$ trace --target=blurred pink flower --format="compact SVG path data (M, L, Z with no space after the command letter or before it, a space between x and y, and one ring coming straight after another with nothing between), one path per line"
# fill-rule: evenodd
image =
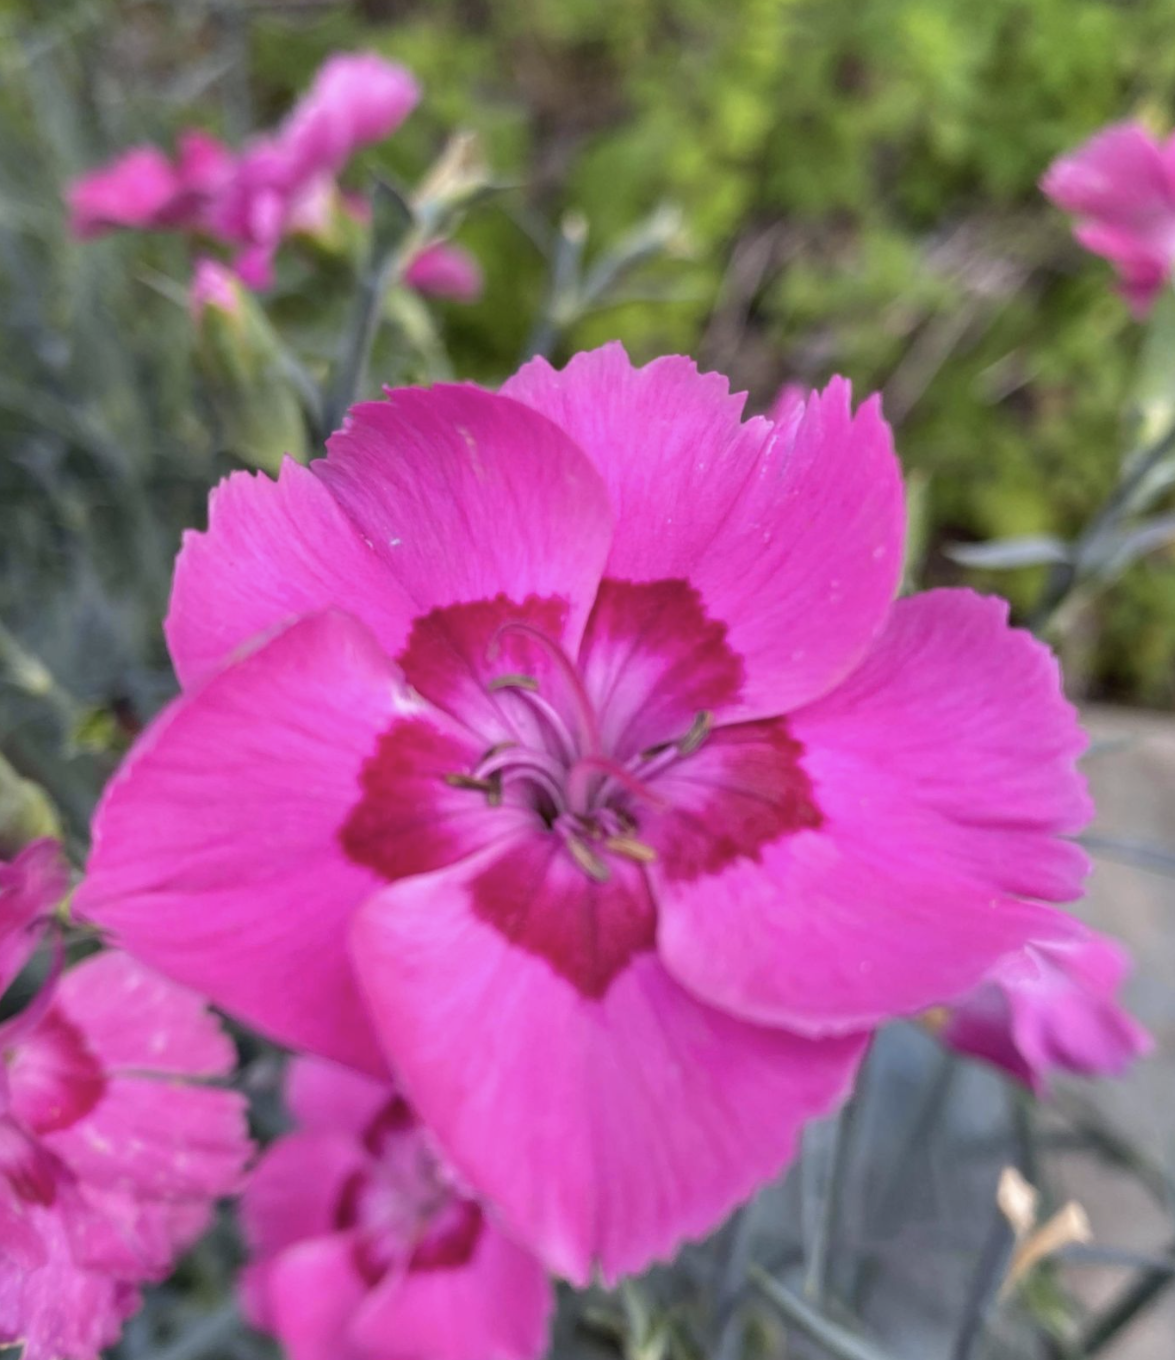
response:
M65 895L68 885L68 877L60 846L55 840L44 838L27 845L11 862L0 861L0 996L4 993L27 962L42 935L45 925L53 910Z
M1000 961L978 987L952 1007L939 1037L952 1048L998 1065L1039 1093L1046 1089L1050 1072L1058 1069L1084 1075L1118 1075L1153 1046L1150 1036L1120 1005L1115 997L1129 969L1129 957L1120 944L1074 923L1071 937L1028 946Z
M1137 316L1144 316L1169 278L1175 258L1175 137L1160 142L1138 123L1122 123L1103 130L1078 149L1055 160L1041 181L1042 190L1060 207L1077 218L1075 236L1089 250L1110 260L1119 275L1121 291Z
M276 1336L292 1360L530 1360L544 1353L554 1298L544 1271L534 1258L506 1238L476 1202L463 1192L437 1159L428 1136L393 1086L320 1060L302 1059L290 1064L287 1095L298 1128L269 1147L251 1177L240 1207L245 1233L256 1260L245 1279L246 1312L255 1326Z
M108 166L76 179L67 191L71 228L80 239L91 239L120 228L171 230L214 233L213 210L234 174L234 157L227 147L200 131L188 131L182 135L175 163L155 147L141 147L130 150Z
M451 299L462 302L473 302L480 296L483 288L483 276L477 261L465 250L445 242L436 242L423 250L409 263L404 280L410 287L422 293Z
M336 177L357 149L384 139L404 121L419 99L419 87L409 71L372 53L336 54L321 67L310 89L274 134L254 140L241 154L232 180L217 206L216 217L220 235L241 246L234 265L250 287L267 287L272 281L272 260L284 236L319 222L324 204L333 197Z
M274 255L285 236L319 222L324 204L333 197L337 175L357 149L384 139L401 124L420 98L417 83L408 70L371 53L332 55L319 71L309 91L275 133L254 139L237 154L199 131L184 133L175 163L153 147L137 148L106 167L79 178L68 190L72 230L81 238L91 238L120 227L181 231L204 236L233 248L235 272L252 288L268 287L272 280Z
M556 369L535 360L495 395L467 385L402 390L356 408L311 469L287 461L277 483L236 473L214 493L208 532L186 536L165 629L185 694L155 723L109 788L97 818L91 872L76 909L115 931L126 946L288 1043L379 1072L382 1048L449 1161L546 1265L576 1281L631 1272L711 1227L789 1161L800 1126L845 1096L871 1025L966 993L1006 952L1061 931L1063 918L1038 902L1078 896L1087 861L1070 841L1091 810L1075 761L1085 743L1048 650L1008 624L1005 603L955 589L894 601L903 557L901 472L876 398L853 413L848 383L836 379L786 425L741 418L743 399L681 357L637 367L613 344Z
M225 1076L235 1063L233 1047L198 998L118 953L102 953L68 970L57 984L46 987L24 1012L0 1025L0 1343L24 1342L23 1360L95 1360L100 1349L116 1341L122 1322L137 1308L140 1284L168 1274L176 1256L204 1229L214 1199L235 1189L249 1150L241 1097L198 1084L203 1078Z
M208 306L232 316L239 314L242 305L241 290L241 281L231 268L216 260L205 257L197 261L189 293L189 303L194 320L199 320Z
M767 417L774 423L788 429L802 418L810 391L804 384L790 381L784 383L779 389L767 413Z

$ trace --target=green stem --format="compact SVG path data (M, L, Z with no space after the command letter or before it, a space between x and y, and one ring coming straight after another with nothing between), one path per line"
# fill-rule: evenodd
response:
M240 1329L240 1316L235 1303L230 1303L200 1319L171 1343L156 1352L154 1360L197 1360L211 1354L222 1355L226 1353L225 1342Z
M742 1300L747 1275L751 1262L751 1250L760 1200L756 1198L742 1207L737 1213L732 1227L717 1311L718 1337L713 1353L713 1360L738 1360L743 1335Z
M419 242L412 228L412 210L402 197L388 185L378 184L372 206L374 220L370 249L361 274L342 349L329 378L323 403L321 436L325 438L340 426L345 412L353 404L363 385L372 348L379 326L385 295L392 280L404 266Z
M820 1160L827 1169L822 1189L819 1213L808 1249L803 1293L819 1310L827 1297L831 1249L838 1233L843 1202L843 1192L860 1104L858 1087L835 1117L828 1130L828 1140Z
M1098 1355L1142 1312L1153 1303L1172 1283L1175 1276L1169 1263L1147 1270L1121 1292L1119 1298L1089 1324L1081 1338L1079 1354L1090 1357ZM1168 1249L1175 1256L1175 1242Z
M996 1305L1000 1287L1005 1277L1015 1245L1015 1240L1010 1226L1001 1211L997 1210L980 1256L969 1294L962 1323L952 1353L952 1360L971 1360L975 1357Z
M1115 525L1120 518L1131 510L1135 497L1157 466L1175 450L1175 426L1140 455L1075 541L1070 561L1055 564L1050 570L1041 597L1029 618L1029 628L1038 633L1046 629L1082 579L1082 567L1090 552L1100 538Z
M52 708L68 734L74 730L85 714L82 706L55 678L44 663L24 646L4 625L0 622L0 670L14 686L30 697L43 700Z
M833 1360L891 1360L888 1356L853 1332L827 1318L803 1299L786 1288L757 1266L752 1265L749 1272L751 1280L795 1329L822 1347Z

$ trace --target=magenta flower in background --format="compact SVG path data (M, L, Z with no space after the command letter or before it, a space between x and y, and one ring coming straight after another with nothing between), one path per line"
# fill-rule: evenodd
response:
M60 845L54 839L44 838L28 844L11 862L0 860L0 996L4 993L27 963L43 934L46 922L68 889L68 876Z
M550 1284L538 1261L504 1236L476 1202L463 1192L438 1160L423 1128L394 1086L320 1060L302 1059L290 1064L286 1095L298 1128L268 1148L251 1177L240 1207L244 1230L255 1260L245 1278L245 1311L255 1326L276 1336L291 1360L530 1360L544 1352L554 1300Z
M95 1360L100 1349L116 1341L123 1321L138 1307L140 1284L166 1276L178 1254L205 1228L214 1198L235 1189L249 1150L241 1097L203 1086L197 1081L227 1075L234 1063L233 1047L197 998L122 954L104 953L51 978L24 1011L0 1025L0 1346L23 1342L22 1360ZM65 886L64 869L53 842L38 842L0 871L0 946L5 984L29 955L30 922L47 917Z
M358 149L385 139L404 121L419 99L419 87L409 71L372 53L336 54L324 63L308 92L274 133L256 138L236 153L200 131L183 133L175 162L153 147L136 148L107 167L78 178L68 191L72 231L85 240L119 228L173 230L210 239L233 249L233 268L250 287L263 288L272 284L274 254L290 233L323 231L333 212L347 205L337 188L337 176Z
M1057 159L1041 181L1042 190L1060 207L1077 218L1075 237L1089 250L1110 260L1119 275L1120 288L1136 316L1144 316L1169 278L1175 258L1175 138L1157 140L1139 123L1125 123L1107 127L1078 149Z
M230 268L219 261L204 256L197 261L189 293L189 306L194 320L199 321L207 308L211 307L230 316L235 316L240 312L242 303L240 279Z
M405 271L404 280L407 285L421 293L466 302L476 301L483 291L483 274L477 262L466 250L446 242L437 242L426 247L413 258Z
M789 428L802 418L810 391L806 386L800 383L790 381L782 384L766 414L771 421L778 426Z
M400 391L355 408L320 463L284 466L279 482L235 473L213 495L208 533L188 535L177 569L166 633L185 694L151 727L105 794L79 910L147 960L288 1043L380 1073L386 1056L455 1170L551 1268L577 1282L634 1271L712 1226L789 1161L800 1125L844 1097L872 1025L967 993L1008 951L1067 929L1046 901L1078 896L1087 862L1070 841L1091 810L1074 761L1085 744L1047 648L1008 625L1004 603L955 589L894 601L903 553L901 474L876 398L852 413L848 384L836 379L787 424L741 419L743 399L681 357L634 368L618 344L554 368L535 360L495 395L467 385Z
M92 239L117 229L170 230L214 234L213 209L231 181L234 171L234 154L218 140L193 129L181 135L177 157L174 161L154 147L135 147L106 167L76 179L68 190L71 228L80 239Z
M953 1006L939 1035L950 1047L1000 1066L1039 1094L1046 1090L1051 1072L1060 1070L1088 1076L1120 1074L1153 1046L1150 1036L1121 1006L1116 997L1129 969L1129 957L1121 945L1074 922L1070 938L1032 945L1000 961L978 987Z

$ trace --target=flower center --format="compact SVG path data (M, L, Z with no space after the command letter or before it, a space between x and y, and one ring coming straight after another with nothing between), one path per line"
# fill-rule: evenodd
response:
M482 1217L479 1207L456 1192L422 1135L419 1125L404 1101L395 1097L373 1122L364 1139L371 1159L367 1170L356 1175L344 1191L337 1218L339 1228L355 1232L357 1264L372 1285L393 1269L423 1270L459 1266L469 1260L481 1231Z
M500 807L508 796L530 808L546 828L560 840L574 863L589 877L604 883L611 877L609 854L642 864L656 860L657 850L639 836L642 808L663 809L667 804L652 785L657 777L687 759L703 745L713 724L712 712L700 709L684 732L628 755L610 750L584 675L556 641L527 623L503 623L489 650L491 659L502 636L520 636L548 662L544 676L512 672L495 674L484 684L487 695L511 696L513 737L491 743L471 768L446 774L446 784L483 797L488 807Z
M573 656L568 603L557 598L489 599L441 607L417 619L399 664L421 703L393 722L360 772L358 796L338 834L347 857L392 881L466 863L472 866L468 890L472 913L520 948L541 957L587 998L602 998L631 961L656 947L656 886L716 874L740 858L756 858L766 843L820 824L821 814L784 718L732 722L744 681L742 661L729 646L724 625L708 617L698 594L686 581L628 582L604 579Z

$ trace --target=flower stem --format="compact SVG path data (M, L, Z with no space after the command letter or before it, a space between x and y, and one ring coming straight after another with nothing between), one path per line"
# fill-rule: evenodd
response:
M760 1267L752 1265L749 1273L752 1281L794 1328L821 1346L833 1360L890 1360L886 1354L843 1326L833 1322L803 1299L772 1278Z
M1131 1284L1098 1316L1093 1319L1081 1337L1078 1354L1087 1357L1092 1357L1102 1353L1135 1318L1155 1301L1175 1279L1171 1264L1157 1264L1145 1271ZM1175 1242L1168 1249L1175 1257Z
M751 1250L760 1201L757 1197L745 1205L737 1212L731 1231L727 1257L717 1310L718 1334L712 1360L738 1360L743 1336L742 1297L751 1261Z
M390 282L407 257L409 244L414 238L412 209L403 197L388 184L377 183L373 201L374 223L370 249L359 282L342 348L330 375L323 404L323 427L320 433L324 438L340 426L344 415L362 388L372 347L377 333L385 295Z
M808 1247L804 1285L804 1295L818 1309L822 1307L827 1296L831 1248L837 1236L842 1211L844 1186L860 1104L858 1087L827 1128L827 1138L817 1162L817 1175L824 1171L820 1200L820 1209Z
M1068 560L1054 564L1049 573L1039 601L1029 618L1029 627L1038 634L1048 628L1060 609L1081 582L1083 566L1098 543L1117 523L1123 516L1138 508L1134 504L1137 495L1155 470L1175 449L1175 426L1148 447L1142 450L1106 500L1079 535Z

